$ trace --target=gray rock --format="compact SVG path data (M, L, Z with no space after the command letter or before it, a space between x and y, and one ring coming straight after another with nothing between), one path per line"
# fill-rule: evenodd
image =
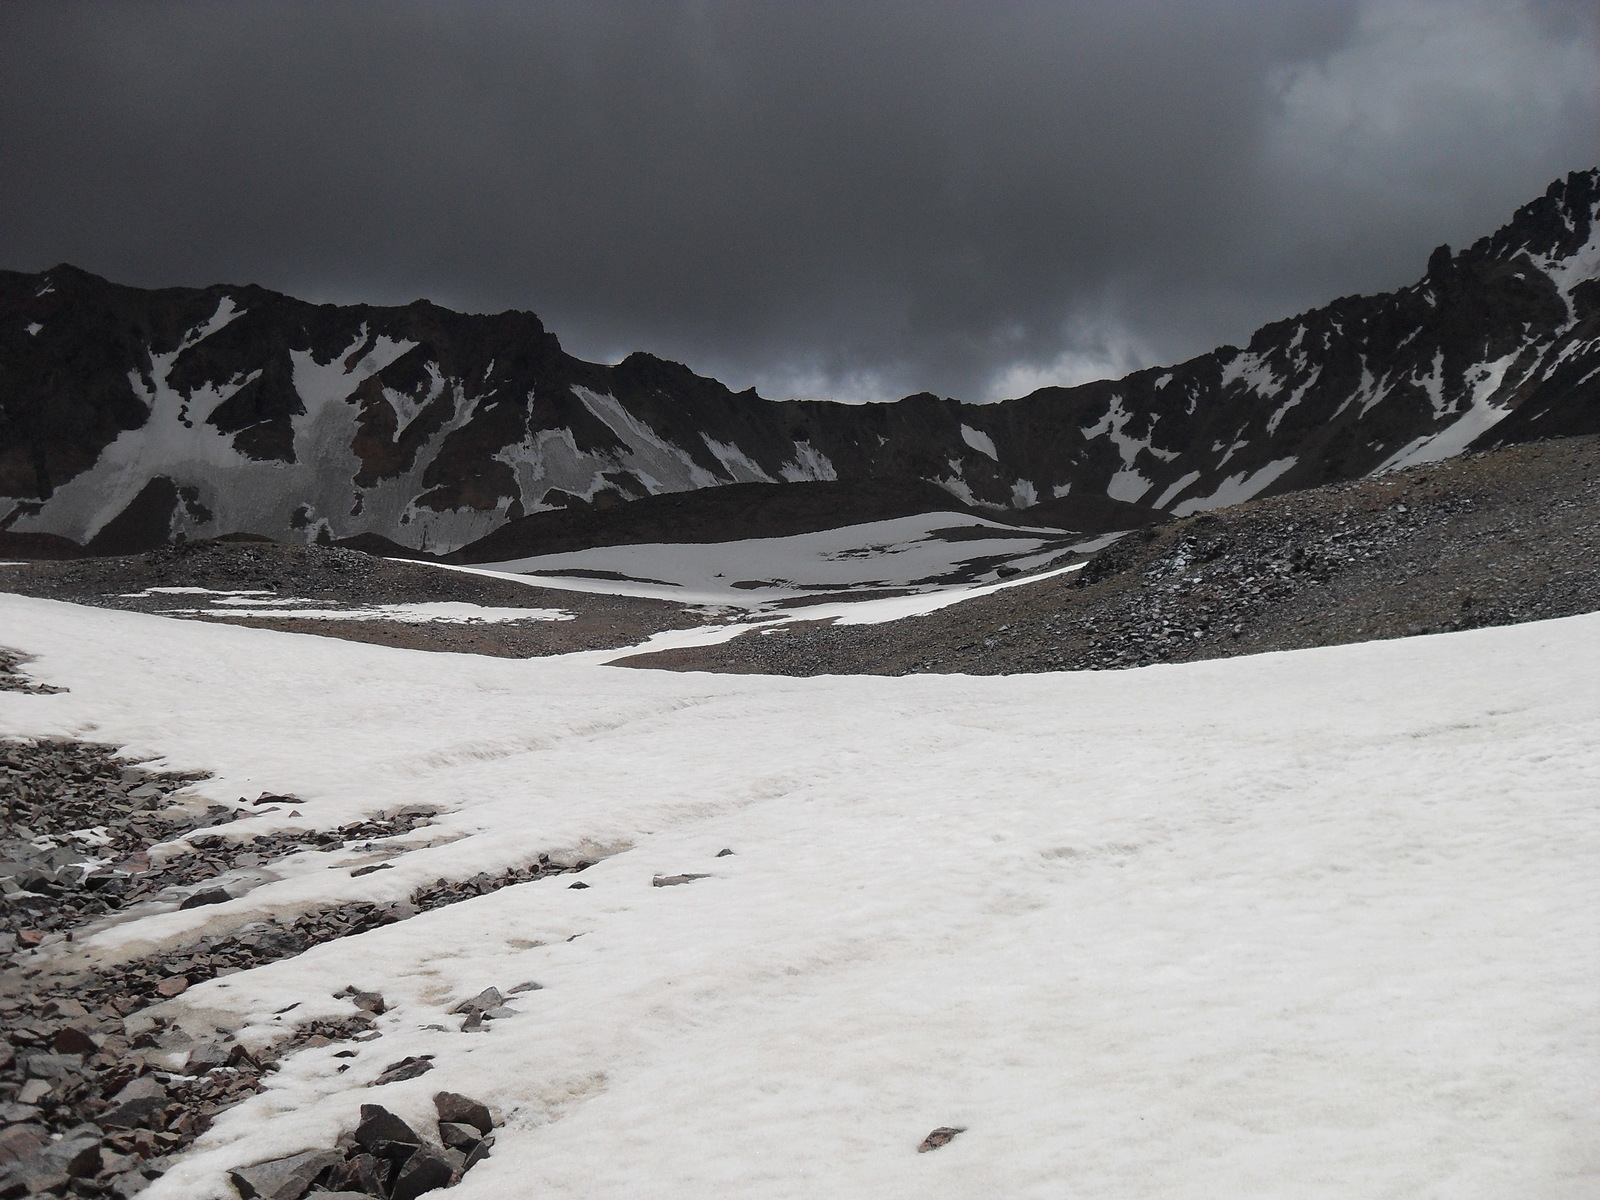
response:
M321 1172L342 1162L339 1153L330 1149L318 1149L229 1171L229 1178L244 1200L302 1200Z
M356 1142L370 1153L375 1153L378 1146L384 1143L397 1142L420 1146L422 1138L400 1117L380 1105L363 1104L360 1109L360 1122L355 1131Z
M216 1043L202 1043L194 1048L187 1057L183 1070L185 1074L197 1076L216 1068L228 1065L232 1058L232 1053L229 1047Z
M64 1174L74 1179L99 1174L101 1166L101 1133L97 1125L79 1125L68 1132L58 1141L46 1147L37 1157L48 1174Z
M483 1134L474 1126L466 1123L441 1121L438 1127L441 1140L446 1147L469 1153L482 1138Z
M373 1082L372 1087L415 1078L433 1069L430 1055L424 1056L410 1056L389 1065Z
M924 1153L937 1149L946 1145L958 1135L965 1131L965 1127L941 1127L932 1130L918 1147L918 1153Z
M58 1080L69 1078L79 1073L82 1066L82 1057L74 1054L38 1053L27 1056L24 1065L28 1077L36 1079Z
M492 1116L486 1105L461 1094L446 1091L442 1091L434 1096L434 1102L440 1123L464 1124L471 1126L484 1135L489 1134L495 1126Z
M361 1153L338 1165L330 1174L326 1184L331 1191L347 1194L351 1193L372 1196L381 1196L384 1191L384 1182L388 1173L388 1163L382 1163L371 1153Z
M490 1151L495 1143L495 1138L492 1134L485 1137L468 1155L461 1169L463 1173L469 1170L477 1164L490 1156Z
M12 1126L0 1132L0 1166L21 1162L30 1159L48 1143L48 1134L42 1126L25 1124Z
M103 1128L115 1130L136 1128L144 1125L151 1115L163 1109L168 1101L163 1097L138 1097L117 1104L100 1115L96 1120Z
M502 1005L504 998L496 987L488 987L476 996L459 1003L449 1011L454 1014L474 1012L483 1012Z
M180 903L179 908L183 910L228 902L234 897L223 887L212 887L194 893Z
M390 1200L413 1200L424 1193L448 1186L454 1177L450 1162L436 1151L425 1149L417 1152L408 1159L396 1178L390 1192Z
M111 1098L114 1102L123 1103L134 1100L152 1098L165 1100L168 1094L164 1086L152 1076L141 1076L129 1082Z

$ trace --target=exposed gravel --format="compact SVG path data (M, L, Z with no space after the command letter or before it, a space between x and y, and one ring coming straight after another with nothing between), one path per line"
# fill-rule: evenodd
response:
M374 1018L385 1010L382 995L347 988L355 1012L346 1017L297 1023L286 1009L283 1038L269 1048L248 1053L227 1034L198 1039L153 1008L201 981L295 955L314 945L531 879L584 869L589 861L553 862L548 855L517 869L427 884L396 905L347 904L248 925L106 969L69 968L50 951L88 924L140 902L195 905L225 900L249 888L252 871L288 854L353 849L382 852L386 841L427 823L432 812L418 807L328 830L295 830L251 837L241 831L240 818L305 803L292 796L265 795L237 806L182 807L186 789L201 775L151 772L116 757L112 747L66 742L0 742L0 1027L0 1199L41 1192L124 1197L140 1191L223 1110L253 1094L282 1057L301 1047L377 1039ZM436 1187L458 1180L472 1148L443 1144L427 1151ZM493 1003L466 1011L466 1031L505 1013L497 991ZM399 1155L370 1195L401 1195ZM393 1063L378 1082L421 1074L431 1063ZM342 1149L328 1164L355 1160ZM350 873L386 869L380 860ZM207 883L227 875L227 888Z
M360 605L459 602L499 608L560 609L575 615L573 620L473 625L404 623L387 620L312 620L252 614L198 614L188 617L415 649L476 653L507 657L525 657L634 645L658 630L702 624L705 616L683 606L663 601L547 589L413 562L385 559L345 548L226 540L186 543L132 556L31 562L0 566L0 591L146 613L197 607L194 597L167 595L131 597L152 587L197 587L220 591L258 590L335 605ZM6 660L0 659L0 687L8 686Z
M30 694L55 694L65 690L40 683L32 679L26 671L25 664L31 660L19 653L0 646L0 691L20 692Z
M1600 469L1600 438L1584 437L1538 443L1432 464L1382 477L1279 496L1132 534L1091 559L1082 572L1012 588L928 615L875 626L796 626L782 632L741 636L725 645L634 656L627 665L790 675L943 672L988 674L1132 667L1499 625L1600 610Z

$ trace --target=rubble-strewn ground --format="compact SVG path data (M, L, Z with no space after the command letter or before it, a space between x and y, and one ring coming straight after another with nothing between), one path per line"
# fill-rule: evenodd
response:
M250 925L101 969L63 969L33 951L116 914L223 902L250 888L254 871L290 854L350 847L371 851L429 821L429 810L417 807L327 830L304 829L250 837L242 817L302 804L295 796L264 795L241 806L183 804L193 774L152 772L115 756L114 747L62 741L0 741L0 1103L0 1196L68 1192L81 1196L132 1196L162 1174L169 1159L209 1127L215 1115L257 1091L283 1054L299 1047L376 1038L371 1016L385 1011L381 994L353 992L354 1015L295 1024L290 1015L277 1045L250 1053L228 1040L200 1041L153 1008L204 981L298 954L311 947L520 882L588 867L588 862L552 863L547 855L519 870L435 882L398 905L344 904ZM473 1146L431 1152L436 1188L461 1175ZM0 683L31 691L14 658L0 663ZM482 1011L466 1015L469 1026L484 1020ZM386 869L382 862L351 873Z
M256 590L338 605L383 605L452 602L499 608L559 609L573 615L571 620L477 624L409 623L386 620L290 619L265 613L191 614L195 619L216 620L406 648L527 657L633 645L659 630L701 624L705 617L680 605L656 600L555 590L417 563L375 557L353 550L252 541L218 541L189 543L133 556L14 563L0 567L0 591L136 611L159 612L195 607L195 598L172 594L134 595L152 588L203 588L218 592Z
M977 598L931 614L879 625L805 626L743 636L722 645L666 651L628 659L629 665L794 675L941 672L989 674L1128 667L1347 643L1535 620L1600 610L1600 469L1600 437L1549 441L1427 465L1386 476L1278 496L1133 534L1092 558L1083 571Z

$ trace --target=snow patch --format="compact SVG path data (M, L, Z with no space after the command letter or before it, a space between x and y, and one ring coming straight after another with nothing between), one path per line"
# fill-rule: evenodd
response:
M589 410L609 428L626 448L615 456L616 461L638 478L651 495L710 487L722 482L692 459L685 450L663 438L609 394L595 392L578 386L574 391Z
M1133 466L1140 451L1149 451L1157 457L1167 461L1176 456L1173 452L1158 451L1152 446L1153 428L1157 417L1150 417L1151 432L1145 439L1137 439L1123 432L1132 415L1127 410L1120 395L1113 395L1105 415L1098 422L1079 431L1088 441L1103 436L1108 437L1117 447L1122 460L1122 467L1109 481L1106 493L1111 498L1127 502L1136 502L1154 483Z
M993 442L989 435L962 423L960 427L960 435L963 441L971 448L998 462L998 455Z
M1509 414L1512 409L1495 403L1506 373L1522 352L1514 351L1501 359L1480 365L1471 381L1471 398L1463 414L1443 430L1417 438L1393 454L1373 471L1374 475L1424 463L1439 461L1460 454L1475 440Z
M777 482L736 445L722 443L702 433L702 441L723 466L735 483L751 482Z
M838 477L834 466L824 453L813 447L805 440L795 441L795 458L781 467L779 472L782 479L789 482L812 481L835 481Z
M1163 509L1175 498L1200 478L1202 472L1195 470L1185 474L1171 484L1154 503L1153 507Z
M1274 434L1285 415L1300 403L1307 392L1315 383L1322 371L1320 364L1301 385L1293 391L1268 420L1265 431L1269 437Z
M1232 506L1252 499L1296 464L1298 459L1292 456L1271 462L1252 473L1242 472L1227 478L1210 496L1182 501L1170 510L1174 516L1183 517L1197 512Z

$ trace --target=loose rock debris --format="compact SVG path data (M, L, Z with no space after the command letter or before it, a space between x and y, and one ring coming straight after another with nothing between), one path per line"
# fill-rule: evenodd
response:
M455 1185L467 1171L487 1157L494 1143L494 1121L487 1106L460 1094L443 1091L433 1098L438 1116L436 1142L422 1136L400 1117L379 1105L362 1105L357 1129L341 1136L335 1148L310 1150L232 1170L228 1175L243 1200L297 1200L312 1192L379 1197L383 1200L411 1200L425 1193Z
M295 955L310 947L521 882L586 868L591 862L553 863L547 855L522 867L419 887L407 901L386 905L355 903L248 925L102 971L59 972L38 953L108 914L144 901L168 901L187 908L234 898L217 877L264 866L291 853L349 848L383 850L382 842L428 823L433 810L414 808L329 830L297 830L242 838L232 826L254 806L181 808L182 792L204 774L151 771L115 757L115 748L81 743L0 741L0 1083L0 1200L36 1194L129 1197L141 1191L224 1110L254 1094L283 1057L301 1048L377 1039L375 1019L387 1009L382 995L352 986L341 993L356 1009L347 1017L292 1023L286 1008L283 1040L249 1052L228 1034L199 1039L162 1014L144 1011L205 980ZM299 1197L314 1185L387 1198L416 1195L457 1180L472 1154L486 1155L488 1138L472 1141L452 1115L440 1141L411 1166L393 1163L374 1173L340 1147L296 1192L310 1159L272 1174L241 1175L248 1195ZM426 1056L391 1063L374 1083L413 1078L433 1068ZM513 1012L499 999L466 1012L471 1028ZM299 797L269 794L256 803L300 804Z
M28 661L27 657L15 651L0 647L0 691L12 691L33 694L56 694L67 690L37 682L30 678L22 668L24 663Z

